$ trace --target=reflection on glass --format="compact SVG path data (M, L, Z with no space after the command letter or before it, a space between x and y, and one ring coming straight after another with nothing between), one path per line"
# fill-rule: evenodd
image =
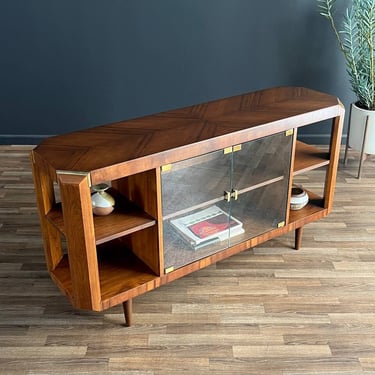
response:
M227 153L222 150L173 164L171 169L162 173L163 236L165 268L177 268L208 256L236 244L282 225L285 221L292 141L292 137L282 133L242 144L236 151Z

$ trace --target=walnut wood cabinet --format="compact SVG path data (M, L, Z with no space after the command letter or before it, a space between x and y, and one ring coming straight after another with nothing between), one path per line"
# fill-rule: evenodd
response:
M132 298L289 231L295 231L295 248L301 247L303 225L327 216L332 208L340 148L344 109L338 98L305 88L279 87L213 101L144 117L96 127L46 139L32 151L31 157L47 267L52 279L76 308L100 311L122 303L127 324L131 325ZM226 233L221 237L194 247L173 224L179 219L204 210L214 206L226 213L229 222L234 219L241 223L241 230ZM289 203L294 176L317 168L326 168L322 195L310 190L308 205L300 210L291 212ZM115 210L108 216L93 216L91 202L91 186L109 181L116 201ZM297 139L299 129L320 122L330 128L331 139L328 151L324 152Z

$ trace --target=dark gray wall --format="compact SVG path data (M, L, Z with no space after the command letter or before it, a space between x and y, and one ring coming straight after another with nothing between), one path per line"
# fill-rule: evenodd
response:
M279 85L305 86L339 96L346 105L353 100L349 87L344 64L326 20L318 15L315 0L63 0L3 0L0 13L0 34L2 51L0 61L0 143L37 143L43 137L166 110L199 102ZM326 140L325 127L316 127L314 136L306 134L317 142Z

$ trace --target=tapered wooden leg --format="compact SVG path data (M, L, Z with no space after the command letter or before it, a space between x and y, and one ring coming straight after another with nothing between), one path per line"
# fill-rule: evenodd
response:
M295 249L298 250L300 249L302 242L303 227L302 227L295 229Z
M123 306L125 321L126 326L128 326L128 327L132 325L132 299L126 300L128 301L123 302Z

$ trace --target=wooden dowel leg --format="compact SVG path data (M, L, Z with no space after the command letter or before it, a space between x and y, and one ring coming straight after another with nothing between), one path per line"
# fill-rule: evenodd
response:
M300 249L302 242L303 227L302 227L295 229L295 249L298 250Z
M349 141L351 125L351 121L349 120L348 127L346 143L344 157L344 165L347 165L347 160L349 145ZM350 106L349 118L350 120L351 118L352 109L353 105Z
M367 132L368 128L369 116L367 116L366 119L365 127L364 132L362 144L360 157L358 173L357 178L358 179L361 177L362 165L366 155L364 151L365 149L367 138Z
M126 326L128 326L128 327L132 325L132 299L126 300L128 301L123 302L123 306L125 321Z

